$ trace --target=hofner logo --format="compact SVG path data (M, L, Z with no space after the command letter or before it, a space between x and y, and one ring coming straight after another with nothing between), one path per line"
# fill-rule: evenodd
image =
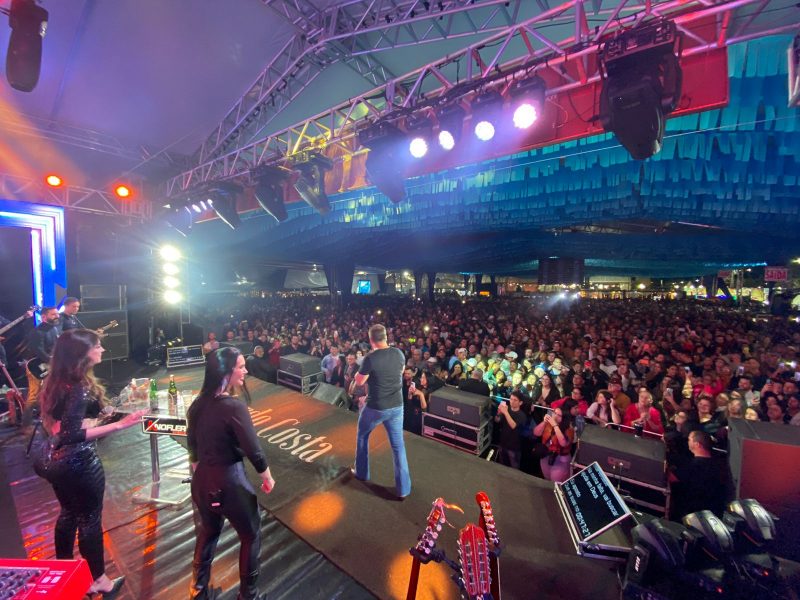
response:
M262 428L259 428L272 420L271 409L260 411L249 408L250 412L257 435L268 443L276 445L280 449L286 451L304 461L310 463L329 451L333 448L332 444L325 442L327 436L316 436L302 433L296 426L300 424L299 420L293 418L285 419Z

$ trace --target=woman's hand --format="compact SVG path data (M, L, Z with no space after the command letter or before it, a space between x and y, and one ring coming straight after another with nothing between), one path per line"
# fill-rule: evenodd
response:
M117 422L118 428L120 430L129 428L141 422L141 418L150 411L144 409L142 410L136 411L125 416L124 418Z

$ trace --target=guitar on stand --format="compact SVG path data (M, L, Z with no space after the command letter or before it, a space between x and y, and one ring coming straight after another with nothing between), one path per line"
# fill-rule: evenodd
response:
M24 408L24 398L9 373L6 364L0 361L0 370L4 376L10 388L6 393L6 397L8 410L7 414L9 423L13 425L21 423L21 418ZM19 317L0 328L0 344L3 340L2 335L24 320L33 316L34 312L39 311L41 307L33 305L29 309Z
M476 501L481 511L479 523L484 532L489 544L489 556L491 580L491 592L494 600L501 600L499 562L499 556L502 550L499 536L493 514L493 511L489 497L485 492L481 491L476 494Z
M491 592L492 584L491 572L489 560L489 545L485 531L481 527L469 522L459 533L458 543L459 561L461 568L460 585L466 598L470 600L494 600Z
M49 371L49 364L38 358L34 358L27 361L26 366L26 370L32 375L38 379L43 380L47 375ZM117 327L119 324L117 320L113 320L100 328L93 330L102 338L107 330Z

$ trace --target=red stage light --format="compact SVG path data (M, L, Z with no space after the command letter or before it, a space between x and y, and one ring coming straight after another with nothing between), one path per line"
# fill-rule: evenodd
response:
M125 185L120 184L115 187L114 191L117 196L122 199L129 199L133 194L132 189Z
M45 180L48 185L52 187L61 187L63 184L63 180L59 175L51 174L46 176Z

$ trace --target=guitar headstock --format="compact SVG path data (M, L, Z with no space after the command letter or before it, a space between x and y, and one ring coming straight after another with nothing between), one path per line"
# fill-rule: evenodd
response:
M432 553L436 545L436 541L442 528L442 525L446 522L445 507L444 499L440 497L434 500L431 510L427 518L426 529L421 533L415 546L409 551L424 564L428 563L432 558Z
M28 310L28 311L33 312L37 312L41 311L41 306L35 305L31 305Z
M491 575L489 559L489 548L485 533L482 528L469 522L459 533L458 543L459 559L461 567L461 581L465 593L469 600L482 600L491 596Z
M476 495L476 501L481 510L481 516L486 535L492 546L497 549L500 545L500 539L497 530L492 507L491 502L487 494L480 490Z

